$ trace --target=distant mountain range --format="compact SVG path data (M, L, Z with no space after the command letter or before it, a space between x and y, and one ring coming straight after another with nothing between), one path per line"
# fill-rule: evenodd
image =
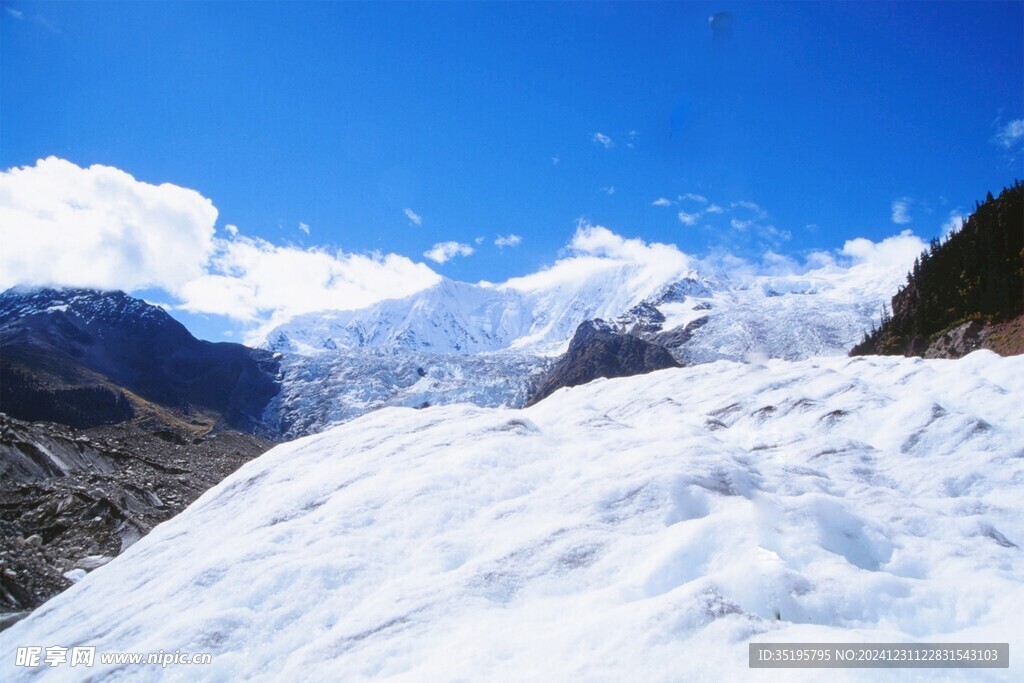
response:
M870 326L879 321L883 304L896 289L902 275L866 263L847 268L828 265L800 274L733 278L683 267L643 264L609 258L582 257L538 273L501 284L456 282L448 279L415 294L352 311L326 311L299 316L269 332L256 348L196 340L162 309L121 293L74 289L13 289L0 295L1 405L13 418L51 421L81 427L143 419L197 426L217 424L272 438L291 438L315 432L384 406L418 407L465 402L486 406L523 406L541 385L553 387L547 375L583 322L600 320L604 330L638 338L663 348L681 365L761 357L795 360L815 356L845 354ZM567 369L562 363L562 376L589 377L602 369Z
M214 343L198 340L162 309L120 292L105 292L83 289L15 289L0 293L0 405L3 411L19 419L53 421L81 428L121 422L137 417L158 424L191 424L199 428L219 424L250 433L267 435L273 430L263 423L263 410L277 391L277 365L272 353L230 343Z
M849 268L826 266L800 275L756 276L739 281L716 275L703 276L693 270L663 272L655 278L633 266L611 265L568 277L556 270L502 285L461 283L449 280L405 298L385 301L356 311L328 311L299 316L267 334L260 346L281 355L282 389L267 411L285 437L302 436L384 406L419 406L468 402L483 406L521 406L540 384L582 323L598 319L616 333L632 335L667 349L677 363L685 365L758 356L796 360L817 355L843 355L879 317L882 304L895 290L902 274L874 269L866 264Z

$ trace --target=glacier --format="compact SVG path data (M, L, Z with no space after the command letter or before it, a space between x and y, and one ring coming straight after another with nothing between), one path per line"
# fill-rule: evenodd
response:
M929 673L919 670L748 670L748 642L1010 642L1011 654L1024 646L1024 422L1020 420L1024 359L979 351L956 361L877 357L714 362L563 389L529 409L457 405L380 409L326 431L279 446L234 472L185 511L0 635L0 680L81 681L79 668L12 667L17 645L96 645L98 652L210 652L214 663L202 666L100 666L87 671L93 679L145 681L413 680L617 680L914 681ZM1013 680L1013 670L943 669L943 680Z
M498 284L459 282L447 279L405 298L384 301L356 310L315 312L300 315L268 332L258 342L261 347L280 354L282 390L263 417L286 438L302 437L382 407L435 405L469 402L486 407L522 407L530 389L565 349L579 324L599 318L615 325L622 333L633 333L666 346L682 365L763 357L793 360L846 353L880 317L883 305L896 290L905 273L904 263L860 262L844 268L831 263L796 274L727 274L713 269L705 276L690 258L669 245L633 245L644 258L613 257L602 253L569 256L546 270ZM576 242L602 237L601 228L577 234Z

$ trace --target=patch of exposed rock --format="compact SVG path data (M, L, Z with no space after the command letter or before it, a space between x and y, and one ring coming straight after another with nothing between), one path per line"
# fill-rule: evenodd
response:
M123 551L161 522L169 519L242 464L270 448L270 442L232 430L198 432L163 428L154 431L133 422L81 430L53 423L20 421L0 413L0 629Z
M643 374L656 370L680 366L666 348L632 335L617 333L613 327L600 320L583 322L577 329L567 351L556 363L532 393L526 405L531 405L541 400L560 388L582 385L600 377L611 378Z

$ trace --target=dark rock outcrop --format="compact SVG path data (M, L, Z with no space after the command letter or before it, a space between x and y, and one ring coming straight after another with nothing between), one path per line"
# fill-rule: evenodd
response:
M214 343L198 340L160 308L119 292L45 288L41 289L13 289L0 294L0 410L20 419L52 421L80 428L128 421L143 408L161 407L185 416L198 411L229 427L256 434L273 435L262 419L266 406L278 391L278 364L272 353L230 343Z
M612 378L643 374L656 370L680 366L664 347L632 335L617 333L614 328L600 320L583 322L577 329L566 353L555 364L550 371L531 394L526 405L531 405L541 400L560 388L581 385L601 377Z

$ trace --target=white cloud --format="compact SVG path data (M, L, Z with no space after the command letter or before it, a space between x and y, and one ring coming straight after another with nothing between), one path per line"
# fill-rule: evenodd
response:
M528 275L510 279L503 286L523 291L554 291L562 289L577 289L592 278L614 271L624 271L629 273L628 291L651 290L673 277L689 273L693 260L674 245L659 243L648 243L638 238L625 238L602 226L592 226L581 222L567 248L569 255L558 260L550 267ZM608 297L622 296L625 292L605 292Z
M912 220L910 213L910 208L911 200L905 196L892 202L891 207L891 218L892 222L898 225L902 225L909 224Z
M839 253L851 259L852 265L867 264L888 270L898 270L905 272L913 262L928 245L908 229L903 231L898 235L889 237L879 242L874 242L866 238L858 238L846 241Z
M943 238L947 238L961 229L966 219L966 217L961 214L959 210L951 211L947 220L941 227Z
M678 214L679 221L686 225L690 226L695 225L700 216L700 213L689 213L681 211Z
M682 195L679 195L678 199L682 201L693 201L699 203L704 204L708 203L708 199L704 196L699 194L691 193L687 193Z
M0 289L16 284L39 285L46 284L132 290L155 286L176 294L185 283L201 275L214 247L214 225L219 214L212 202L194 191L171 184L154 185L142 182L121 170L99 164L85 168L52 156L33 165L0 172Z
M716 204L711 204L705 209L706 213L715 214L719 214L724 213L724 209L720 206Z
M745 200L741 200L731 203L731 208L742 208L754 214L759 219L763 219L768 216L767 212L759 205L753 201Z
M259 327L248 339L258 339L264 331L298 314L322 310L350 310L364 307L381 300L406 296L436 283L441 278L426 265L395 254L352 254L336 250L275 245L261 239L239 237L216 240L216 251L205 273L185 284L177 293L182 302L180 308L192 312L224 315Z
M5 10L7 14L16 19L23 19L23 12L12 8L6 7Z
M453 241L448 241L435 244L430 250L426 251L423 256L439 264L443 264L456 256L468 256L474 254L474 249L469 245Z
M319 248L278 247L266 241L240 236L236 225L224 225L224 237L215 237L214 226L218 213L212 202L194 191L169 184L155 185L142 182L121 170L99 165L83 168L52 156L30 167L16 168L0 174L0 290L16 284L94 287L132 291L153 287L163 289L179 302L176 307L192 312L223 315L251 325L278 324L292 315L319 310L359 308L383 299L409 295L437 282L440 277L426 265L395 254L351 254Z
M666 207L671 206L672 202L668 198L661 197L652 202L652 206Z
M486 239L482 236L477 236L479 237L474 238L474 243L478 245L482 245L485 240Z
M1009 150L1024 141L1024 119L1017 119L1009 122L998 130L995 136L996 142Z
M557 156L552 156L551 159L552 165L558 165L561 159Z
M494 242L495 245L500 248L518 246L522 241L521 236L514 234L510 234L506 236L497 236Z
M751 220L745 220L731 219L730 222L731 227L736 230L745 230L755 223Z
M310 227L309 225L305 223L300 221L298 225L299 230L303 232L307 235L311 234L310 233Z
M605 193L609 195L609 196L614 195L615 191L615 187L613 186L606 186L608 187L604 187L600 188L600 191Z
M418 225L422 225L422 217L409 208L404 208L404 214L412 224Z
M862 237L846 241L841 249L812 252L800 262L796 258L778 253L770 249L765 251L757 262L752 262L726 251L716 250L700 261L701 272L727 275L736 284L757 276L797 276L830 288L836 288L836 294L845 298L852 294L865 298L888 299L903 280L914 260L927 245L908 229L899 234L876 242Z
M759 225L757 226L762 236L777 242L780 241L787 241L791 239L792 235L790 231L785 229L780 229L773 225L769 224L770 225Z
M592 140L596 143L601 144L604 148L609 149L614 147L614 143L612 139L608 136L600 132L596 132L593 136Z

